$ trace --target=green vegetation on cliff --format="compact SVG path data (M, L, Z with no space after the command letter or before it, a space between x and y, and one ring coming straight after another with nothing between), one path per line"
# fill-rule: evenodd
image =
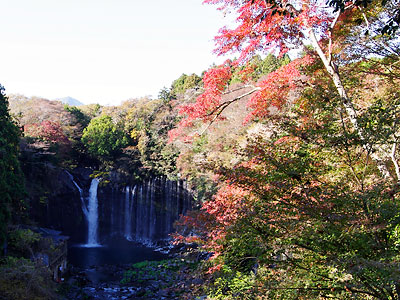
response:
M19 156L19 144L20 130L9 114L8 101L3 88L0 84L0 205L0 245L3 245L6 235L6 231L7 225L12 218L15 220L24 216L26 210L24 199L25 195L24 190L24 177L20 167Z
M127 146L128 140L123 131L118 128L113 122L111 117L106 115L102 115L102 116L92 119L86 128L83 130L82 141L87 148L90 154L103 159L112 159L116 157L121 151L123 147Z

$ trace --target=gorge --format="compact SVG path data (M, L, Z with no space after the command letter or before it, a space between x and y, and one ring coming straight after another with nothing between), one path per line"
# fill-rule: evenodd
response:
M164 245L169 238L169 234L174 231L174 222L182 215L192 208L192 197L184 181L172 181L164 177L155 177L140 181L127 183L112 181L107 183L100 178L91 178L92 170L88 169L80 169L69 172L58 168L45 168L40 171L45 177L43 182L52 193L48 196L46 205L36 205L33 210L36 222L42 226L59 230L70 237L69 242L69 259L71 264L82 267L94 265L126 263L162 257L150 250L156 246Z

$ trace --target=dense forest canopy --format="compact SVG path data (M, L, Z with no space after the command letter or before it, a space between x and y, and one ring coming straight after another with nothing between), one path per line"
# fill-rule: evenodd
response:
M399 4L397 0L387 1L262 1L205 0L224 12L236 16L235 28L222 28L216 39L216 52L221 55L232 54L237 56L200 74L182 75L160 91L158 99L130 99L117 106L86 105L75 107L39 98L9 94L9 101L1 88L0 165L0 188L3 204L0 212L1 242L7 237L7 224L21 222L31 199L24 194L22 168L32 163L48 163L70 170L80 166L93 168L106 179L111 172L118 172L125 181L132 179L138 181L157 176L186 180L196 202L195 209L176 224L175 241L200 245L197 251L210 253L210 258L201 263L196 271L204 280L187 293L187 297L206 294L212 299L399 299L400 289L399 247L400 243L399 187L400 173L398 144L400 137L399 85L400 81ZM287 55L294 49L298 49L296 57Z
M237 27L223 28L217 38L217 54L238 53L239 58L207 71L203 76L204 90L193 103L184 104L179 108L183 118L170 135L171 139L190 135L193 139L192 158L197 157L198 145L202 144L203 160L198 164L216 176L217 193L202 204L202 209L182 221L183 227L192 226L195 235L180 238L200 243L215 254L210 261L211 293L216 298L257 298L262 295L272 299L356 298L398 299L399 288L398 255L398 182L399 178L398 149L398 36L395 18L388 21L387 16L395 16L398 11L398 2L330 2L334 9L318 1L283 2L273 1L210 1L205 2L219 5L219 9L237 16ZM224 144L225 153L230 153L230 160L220 156L210 157L207 140L220 118L225 123L227 109L246 98L248 111L244 124L255 124L242 132L238 142ZM254 53L274 50L284 54L293 47L303 47L303 55L256 80L252 77ZM240 88L232 85L233 68L242 67ZM206 126L210 133L197 129ZM185 170L190 163L180 164ZM199 171L192 168L192 174Z

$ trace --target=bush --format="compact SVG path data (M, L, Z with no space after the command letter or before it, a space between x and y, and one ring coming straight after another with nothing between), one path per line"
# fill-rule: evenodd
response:
M0 266L0 299L36 300L56 299L58 297L55 293L55 284L51 279L51 275L47 267L38 263L34 263L27 259L11 257L6 257Z

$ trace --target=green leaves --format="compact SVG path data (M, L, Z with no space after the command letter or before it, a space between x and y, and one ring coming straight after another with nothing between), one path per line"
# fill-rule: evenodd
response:
M25 196L24 180L20 165L18 158L19 154L19 140L20 132L10 115L8 109L8 100L4 93L4 89L0 84L0 244L2 244L5 238L6 227L11 218L11 212L14 217L22 216L25 210L24 196Z
M128 145L128 139L122 130L117 127L113 122L111 117L106 115L102 115L102 116L92 119L87 127L83 130L82 141L92 155L101 159L111 159L121 152L122 148Z

